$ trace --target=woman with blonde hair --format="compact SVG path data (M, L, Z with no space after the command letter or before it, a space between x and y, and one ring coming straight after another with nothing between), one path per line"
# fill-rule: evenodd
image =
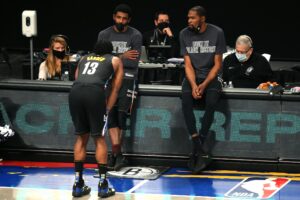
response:
M69 48L67 42L67 37L63 35L55 35L51 37L50 42L48 53L46 60L40 64L39 71L38 80L56 79L58 76L59 80L61 76L61 62L64 61L69 61L69 56L65 53L67 52Z

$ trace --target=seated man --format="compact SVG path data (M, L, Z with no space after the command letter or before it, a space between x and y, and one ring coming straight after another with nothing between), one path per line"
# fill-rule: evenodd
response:
M178 43L175 38L173 32L170 27L169 14L163 11L159 11L155 13L155 17L154 22L156 28L153 30L144 33L143 36L143 44L146 48L146 49L151 62L152 61L158 61L154 59L161 59L161 61L166 61L166 59L173 57L177 57L178 55ZM152 46L153 48L150 47ZM151 59L153 56L152 60Z
M242 35L237 38L235 48L235 53L230 54L224 59L223 64L223 80L226 82L232 81L234 87L243 88L257 88L260 83L266 82L271 80L273 75L269 62L260 54L254 52L252 39L246 35Z

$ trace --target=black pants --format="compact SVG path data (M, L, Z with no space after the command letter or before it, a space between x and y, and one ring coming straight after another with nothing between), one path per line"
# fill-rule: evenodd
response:
M200 135L206 136L209 130L214 119L214 114L216 106L217 103L220 97L222 87L216 76L216 78L215 79L211 81L205 90L203 97L199 100L195 100L192 95L192 90L190 85L187 79L184 79L183 83L182 84L182 108L184 116L185 122L186 123L189 134L192 135L198 132L196 129L196 123L195 116L193 112L195 102L196 103L204 103L205 105L205 112L203 117L201 121L201 130L198 131ZM204 79L197 79L196 81L198 86L202 81L203 83Z

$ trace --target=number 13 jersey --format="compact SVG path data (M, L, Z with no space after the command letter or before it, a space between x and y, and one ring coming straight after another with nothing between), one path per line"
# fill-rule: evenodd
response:
M92 84L96 84L105 85L105 84L112 76L114 72L113 66L112 65L112 61L113 55L109 54L107 54L100 56L93 53L92 53L83 57L80 61L78 65L78 75L77 79L74 83Z

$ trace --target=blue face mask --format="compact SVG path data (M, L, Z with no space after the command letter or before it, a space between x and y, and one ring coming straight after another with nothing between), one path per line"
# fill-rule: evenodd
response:
M246 54L244 54L236 52L235 54L237 58L239 61L240 62L244 62L248 59L247 58Z

